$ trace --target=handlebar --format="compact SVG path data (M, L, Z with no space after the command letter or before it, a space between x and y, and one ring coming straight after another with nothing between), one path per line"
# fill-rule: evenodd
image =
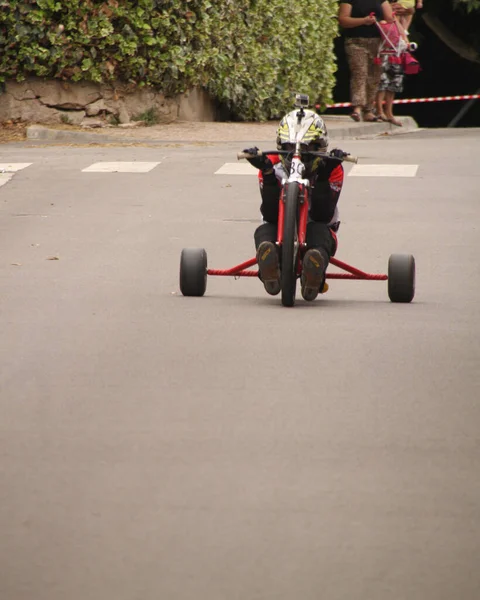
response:
M279 150L269 150L263 152L259 151L255 154L253 154L242 152L237 153L237 160L259 157L265 155L290 155L294 153L293 151ZM358 161L358 157L346 155L342 158L336 157L326 153L311 151L302 152L303 155L317 156L329 160L333 160L342 162L344 161L354 163L356 164Z

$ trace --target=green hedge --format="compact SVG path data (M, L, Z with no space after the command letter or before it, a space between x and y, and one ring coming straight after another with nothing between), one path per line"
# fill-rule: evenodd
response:
M256 120L276 117L291 105L292 93L298 91L310 94L312 100L330 102L334 83L335 59L333 52L333 40L337 33L337 0L313 0L308 3L284 0L49 0L0 0L0 71L0 81L11 79L21 80L29 76L79 81L107 82L122 81L138 86L151 85L171 96L195 86L204 86L212 97L228 106L238 118Z

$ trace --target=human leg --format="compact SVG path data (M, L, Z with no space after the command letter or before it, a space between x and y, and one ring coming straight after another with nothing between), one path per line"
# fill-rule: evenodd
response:
M384 107L386 92L388 88L389 84L388 72L388 56L382 56L381 63L381 74L376 97L376 105L377 115L380 121L388 121L387 117L385 113Z
M377 57L380 42L378 38L370 38L364 40L365 44L366 60L367 69L365 77L366 79L366 95L365 104L363 108L364 116L364 120L369 121L373 121L375 120L373 112L374 107L376 104L376 97L382 72L382 67L374 61Z
M256 251L262 243L266 242L270 242L275 243L277 238L277 224L265 222L258 226L254 233L255 249L256 247Z
M328 225L320 222L310 221L307 225L307 230L306 239L307 249L317 249L324 255L325 263L325 268L326 268L331 257L336 253L337 243L336 235Z
M413 19L413 14L402 14L397 17L398 20L406 35L408 36L409 29Z
M360 121L361 110L366 102L366 74L367 66L366 62L367 58L363 47L361 38L347 38L345 42L345 51L350 73L350 93L352 108L351 117L356 121Z
M269 223L277 223L278 221L279 203L281 190L275 177L273 175L273 182L269 183L261 182L260 186L261 200L260 211L264 220Z
M393 107L394 93L390 91L385 91L385 108L384 108L386 116L389 120L393 118Z
M335 254L337 242L334 231L338 231L340 222L337 207L343 184L344 173L342 165L327 166L320 164L315 174L310 200L309 221L307 225L306 236L307 251L303 259L302 278L302 295L305 300L314 300L320 291L324 290L325 272L331 256Z
M395 93L391 91L385 91L385 114L387 118L388 122L392 123L394 125L402 127L402 123L394 117L393 112L393 102L395 97Z
M386 55L382 57L380 84L379 82L377 97L377 109L380 119L387 121L397 126L402 126L402 122L395 118L393 114L393 105L395 94L403 92L403 84L404 74L402 65L392 60L392 57Z
M402 126L402 122L395 118L393 114L393 104L396 93L401 93L403 90L404 73L402 65L397 63L389 64L388 71L388 85L386 86L385 109L385 114L389 122L396 126Z
M307 226L307 250L303 260L301 284L301 290L303 298L308 301L313 301L323 288L325 280L325 273L330 259L335 253L337 244L335 235L328 225L318 222L310 221Z
M280 291L280 265L278 249L276 244L277 232L277 224L267 222L259 226L256 230L254 236L255 241L257 262L259 270L259 277L264 285L266 291L271 295L277 295Z
M387 120L387 118L384 112L385 91L379 89L377 93L376 100L376 113L378 118L383 121Z
M280 268L278 248L276 244L278 215L280 191L276 182L271 185L262 185L261 190L262 202L260 207L264 222L255 230L254 237L257 261L259 270L259 277L263 283L268 294L275 295L280 292Z

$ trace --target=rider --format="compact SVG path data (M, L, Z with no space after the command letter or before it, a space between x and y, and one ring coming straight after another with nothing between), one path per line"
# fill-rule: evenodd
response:
M301 290L304 300L313 301L324 288L325 272L330 259L335 253L337 246L336 234L340 224L337 205L343 183L344 171L340 159L347 155L341 150L335 149L329 153L333 160L305 155L302 159L306 168L304 175L311 182L311 203L306 237L307 251L304 256L301 283ZM278 249L276 244L279 203L282 179L287 178L290 168L292 155L264 155L255 147L243 150L255 157L247 159L254 167L260 169L258 174L261 197L260 209L263 217L263 222L256 230L254 235L259 275L267 292L272 295L278 294L281 288L280 279L280 263ZM298 129L298 111L294 110L283 117L277 130L277 149L282 150L294 150L298 133L304 143L304 148L314 151L326 152L328 147L328 135L326 126L322 118L311 110L304 110L299 132Z

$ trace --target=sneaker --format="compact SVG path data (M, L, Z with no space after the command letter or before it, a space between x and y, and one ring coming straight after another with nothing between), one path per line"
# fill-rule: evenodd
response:
M257 250L257 259L260 277L268 294L273 295L278 295L281 289L279 261L277 249L276 245L272 242L265 241L260 244Z
M302 297L307 301L313 301L317 297L324 278L325 266L324 258L318 249L311 249L306 252L303 260L303 264L301 280L301 289Z

